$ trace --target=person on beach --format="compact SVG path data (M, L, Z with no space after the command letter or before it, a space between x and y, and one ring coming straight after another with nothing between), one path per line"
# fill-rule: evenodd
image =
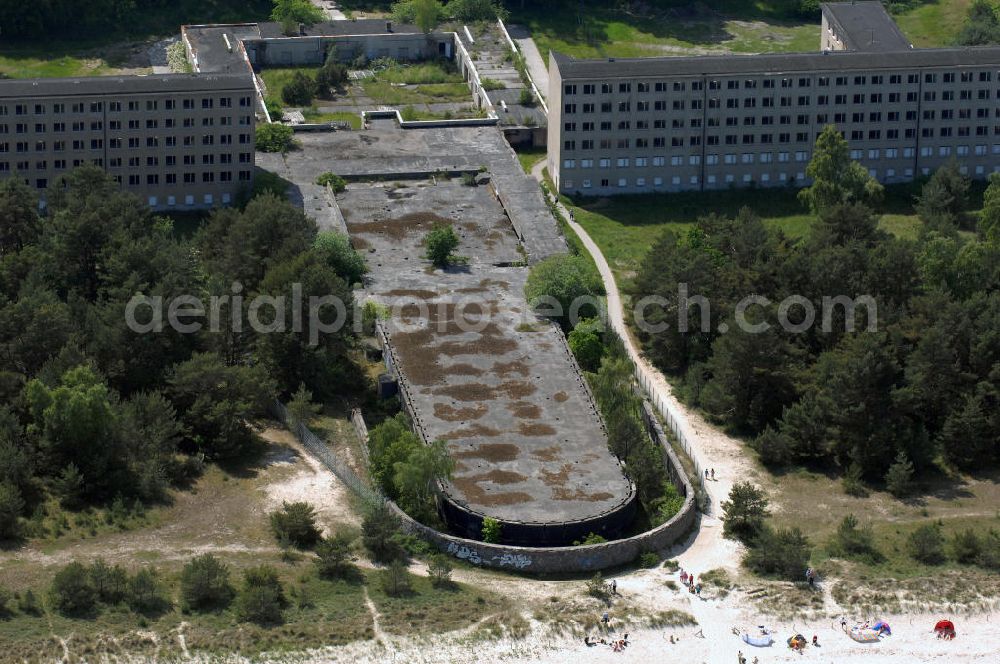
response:
M715 472L713 467L711 470L711 480L715 481Z

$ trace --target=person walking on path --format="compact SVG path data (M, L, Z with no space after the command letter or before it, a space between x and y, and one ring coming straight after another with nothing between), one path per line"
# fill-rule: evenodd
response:
M617 582L614 578L611 583L611 591L613 595L617 595Z
M711 470L711 480L714 481L715 481L715 472L713 467Z

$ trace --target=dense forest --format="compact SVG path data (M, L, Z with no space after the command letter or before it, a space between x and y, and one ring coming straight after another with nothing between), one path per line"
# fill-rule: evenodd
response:
M858 490L862 481L886 482L891 491L904 495L921 474L940 466L979 470L1000 462L1000 176L992 175L980 214L969 213L969 181L954 162L944 165L926 181L915 205L924 224L916 242L896 238L878 230L876 210L881 189L859 164L850 161L847 143L831 127L820 137L808 175L816 182L800 195L818 217L810 235L801 241L767 230L752 210L744 209L733 219L708 215L687 231L666 233L650 251L634 280L633 298L661 295L669 304L650 311L649 322L666 322L668 331L643 336L646 349L659 367L678 378L689 400L738 433L747 436L766 464L808 465L840 469L848 486ZM798 333L779 326L779 303L794 294L806 298L816 311L816 322ZM854 332L847 329L845 307L831 307L830 331L823 331L824 297L871 295L878 314L858 305ZM737 303L750 295L765 296L771 304L750 306L745 312L749 323L770 322L766 332L748 333L735 323ZM687 283L690 296L703 295L710 303L709 325L701 326L702 306L689 302L681 305L677 287ZM796 303L784 312L792 324L803 322L806 307ZM680 308L687 310L691 330L677 331Z
M37 193L13 177L0 183L0 502L0 540L17 535L18 516L30 517L54 498L70 509L92 504L161 500L169 486L189 482L205 460L246 461L257 448L248 421L264 413L276 396L310 393L323 400L343 386L364 384L349 356L353 341L349 323L341 332L321 335L314 346L308 328L258 334L245 324L238 330L228 323L235 314L246 321L251 298L258 294L285 295L285 320L309 320L306 308L310 295L341 297L350 317L352 297L347 279L355 278L358 258L346 243L331 241L299 210L267 193L252 199L242 209L216 209L191 238L174 231L171 220L152 213L142 200L125 192L97 167L85 167L68 174L63 187L50 188L45 215L40 217ZM163 296L165 310L171 297L187 295L203 299L242 293L242 302L221 300L222 323L214 333L206 323L197 333L181 334L167 324L160 333L136 333L126 323L126 307L135 294ZM261 306L260 321L273 320L278 308ZM302 300L287 297L293 283L302 285ZM152 316L148 310L135 316L143 322Z

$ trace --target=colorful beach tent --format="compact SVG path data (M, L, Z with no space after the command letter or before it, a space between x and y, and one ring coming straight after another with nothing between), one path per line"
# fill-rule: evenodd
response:
M807 640L804 636L800 634L796 634L795 636L791 637L787 640L788 646L795 649L800 649L805 648L807 644Z
M879 632L869 628L854 627L849 631L847 631L848 636L857 642L862 643L871 643L879 641Z
M940 620L935 624L934 631L941 637L954 638L956 634L955 626L951 620Z
M764 631L758 634L744 633L742 636L742 640L747 644L758 647L767 647L773 645L773 639L770 633Z

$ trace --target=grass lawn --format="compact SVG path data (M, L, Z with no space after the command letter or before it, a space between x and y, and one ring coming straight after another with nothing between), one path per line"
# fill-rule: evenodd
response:
M317 67L276 67L261 69L260 76L266 87L267 91L266 95L269 99L282 100L282 92L285 86L291 82L295 74L299 72L303 73L311 79L314 79L318 69Z
M525 173L530 174L533 167L539 162L544 160L547 155L547 147L526 147L516 149L518 159Z
M893 16L906 36L918 47L943 46L952 44L962 27L972 0L932 0L927 2L919 3L913 10Z
M980 532L1000 528L1000 485L998 476L951 478L939 477L928 482L913 500L901 501L882 491L873 491L866 497L853 497L844 492L839 480L821 473L799 469L774 475L764 470L757 480L768 489L771 498L775 524L782 527L799 526L817 548L812 560L821 566L827 555L826 549L840 522L848 514L854 514L861 524L871 524L877 547L885 557L884 561L874 565L855 563L859 568L879 577L907 578L934 575L941 569L912 560L908 553L907 538L918 526L933 522L941 522L946 539L958 531L971 527Z
M764 2L726 1L720 13L705 9L692 9L688 6L666 7L641 14L628 14L612 6L596 7L589 4L582 15L577 2L568 0L557 1L523 9L513 5L511 21L528 26L543 56L547 59L550 49L582 58L623 57L647 57L659 55L688 55L709 50L747 53L785 51L811 51L819 48L819 22L788 21L776 16Z
M363 92L377 105L397 106L401 105L449 102L465 102L471 100L471 93L467 85L463 82L425 84L405 87L394 86L389 81L373 80L366 80L363 84Z
M723 0L714 4L715 12L704 5L693 8L686 3L662 3L662 7L651 11L627 13L608 3L603 7L588 5L582 14L577 0L555 0L522 8L514 2L510 21L528 26L543 56L547 59L550 49L581 58L628 57L647 57L661 55L690 55L715 51L743 53L818 51L821 20L782 15L782 4L765 0ZM942 46L951 44L965 19L970 0L930 0L894 17L906 35L918 46Z
M10 78L40 78L93 76L110 75L116 73L115 69L109 66L105 60L96 58L87 58L75 57L66 55L50 59L28 55L9 54L0 56L0 73Z
M621 196L612 198L582 198L572 201L573 215L600 247L619 280L629 277L637 268L645 254L666 229L673 229L679 231L686 229L699 217L711 212L732 216L743 206L749 206L760 214L769 227L782 229L788 236L799 237L806 235L812 218L796 199L794 190L778 189L774 190L752 189L705 193L697 192Z
M685 230L699 217L712 212L733 217L741 207L748 206L760 215L768 227L781 230L788 237L799 238L807 236L814 218L797 199L797 189L775 188L619 196L608 198L563 198L572 208L576 219L599 245L619 279L628 278L638 267L646 253L666 229ZM880 224L881 229L903 239L916 239L920 228L920 222L913 209L914 196L919 192L919 185L911 184L887 186ZM975 182L970 191L970 204L973 211L981 208L985 183Z
M305 109L304 116L307 122L314 123L321 123L338 121L341 122L348 122L353 130L361 130L362 123L360 115L356 113L346 112L342 112L324 113L314 109Z
M473 108L465 108L452 111L443 111L445 112L427 110L409 105L408 105L398 110L405 121L464 119L481 118L485 117L485 111Z

